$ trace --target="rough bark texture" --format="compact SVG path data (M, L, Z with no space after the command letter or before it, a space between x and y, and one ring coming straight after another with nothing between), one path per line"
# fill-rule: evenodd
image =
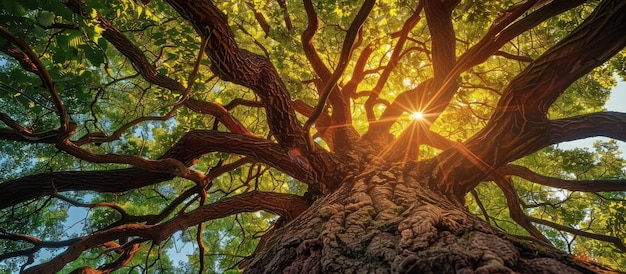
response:
M0 27L0 34L15 45L0 48L25 69L40 76L57 111L60 127L39 133L30 130L0 110L0 122L10 127L0 129L0 140L51 144L82 161L128 164L133 168L107 171L63 171L29 175L0 184L0 209L8 209L32 199L48 196L68 202L61 194L67 191L122 192L170 180L177 176L196 182L158 214L135 216L126 213L120 206L71 203L83 207L110 206L123 216L109 227L78 238L52 243L67 250L44 263L25 270L26 274L58 272L86 251L100 246L123 245L131 238L138 245L143 242L160 243L177 232L196 225L201 233L205 222L244 212L268 211L282 217L262 239L254 255L241 265L249 273L596 273L610 271L591 263L582 262L551 247L531 222L594 239L590 233L524 215L509 175L526 178L538 184L579 191L624 191L624 180L568 181L539 175L526 168L513 166L512 162L555 143L600 135L626 141L626 113L606 112L549 120L548 109L568 86L622 50L626 44L626 1L606 0L598 4L593 13L568 35L536 59L518 57L530 64L502 90L493 115L480 131L460 143L430 131L430 125L448 107L459 90L459 77L494 55L513 56L501 50L506 43L558 14L583 4L582 0L526 1L502 11L484 36L463 53L458 53L453 12L460 0L417 0L416 8L399 33L393 52L382 66L369 72L366 68L379 57L371 56L377 42L355 47L364 40L359 32L375 2L365 1L346 33L337 68L329 68L313 43L319 27L314 1L303 2L308 21L301 41L306 58L319 79L313 79L320 99L315 107L293 98L269 57L256 54L239 45L231 23L215 0L167 0L180 17L195 29L203 45L196 65L205 53L210 61L211 71L221 80L243 87L241 92L252 91L259 100L247 104L263 109L270 135L260 138L229 112L231 106L187 98L189 88L166 75L159 74L155 62L137 42L131 40L109 20L97 14L103 38L128 60L146 82L185 96L164 117L139 117L115 130L109 137L96 132L72 139L77 123L71 122L51 77L28 45ZM98 154L80 146L111 142L142 121L169 119L182 106L194 112L213 116L231 132L191 129L159 159L145 159L134 155ZM214 177L250 162L262 163L309 186L306 197L253 190L204 205ZM528 230L535 240L510 236L466 211L463 198L484 180L493 180L504 191L512 219ZM400 92L391 103L379 96L413 44L419 44L416 27L424 16L430 42L418 47L432 62L432 77L407 91ZM190 168L202 156L216 152L232 154L242 158L204 173ZM127 245L118 259L97 269L81 266L75 273L107 273L128 264L138 247ZM404 112L422 110L429 118L413 122L396 138L390 130ZM0 238L30 243L38 249L53 246L36 238L2 230L0 221ZM350 120L358 113L367 113L369 131L359 137ZM434 157L417 163L420 145L430 145L442 151ZM273 34L262 12L247 2L266 37ZM309 129L313 124L332 152L311 143ZM83 1L73 0L63 2L78 16L87 15ZM374 74L381 74L372 91L365 92L358 84ZM358 51L352 77L342 86L338 81ZM625 249L621 239L606 235L594 237ZM292 29L285 1L279 1L287 29ZM0 254L0 259L35 254L27 249L20 254ZM369 96L361 112L353 112L362 96ZM198 233L199 258L205 257L202 236ZM199 206L184 202L196 192ZM380 105L386 106L377 119L374 109ZM304 126L296 111L309 118ZM200 273L205 266L201 258Z
M441 193L430 187L435 179L415 171L421 169L413 164L388 166L382 165L372 165L347 177L342 186L337 192L316 202L308 211L276 232L264 250L258 250L246 273L479 273L592 273L606 271L596 266L583 263L550 247L507 235L467 212L464 208L452 203Z

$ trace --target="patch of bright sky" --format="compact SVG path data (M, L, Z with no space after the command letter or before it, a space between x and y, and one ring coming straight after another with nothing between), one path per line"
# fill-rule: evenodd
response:
M617 86L611 90L610 98L605 105L605 109L608 111L626 112L626 81L618 80ZM562 149L585 148L593 148L593 143L597 140L608 141L610 138L602 137L593 137L595 138L590 138L573 141L569 142L565 142L558 145L558 147ZM626 155L626 143L621 141L617 142L623 157Z

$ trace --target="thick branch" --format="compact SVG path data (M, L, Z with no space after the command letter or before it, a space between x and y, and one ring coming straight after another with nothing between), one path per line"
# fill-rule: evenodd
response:
M532 182L546 186L570 190L571 191L597 192L614 191L626 191L626 180L566 180L558 178L550 177L538 174L525 167L511 164L499 168L499 171L504 174L517 176Z
M551 123L546 116L548 108L568 86L586 73L599 66L624 47L626 42L626 2L617 0L608 0L602 2L590 16L568 36L532 63L507 86L493 116L485 127L465 143L465 147L483 162L495 169L509 162L534 152L550 144L553 138L549 135ZM439 164L446 172L439 177L440 184L451 196L462 197L486 176L479 167L473 166L463 154L456 150L448 150L437 156ZM449 178L459 179L455 185L447 184Z
M37 74L41 80L43 85L49 92L51 100L55 106L60 121L59 136L65 135L69 134L72 129L70 127L70 118L65 106L55 88L53 81L46 68L36 54L32 50L28 44L14 35L4 28L0 26L0 36L4 37L11 43L18 47L36 68Z
M418 92L415 88L400 94L381 116L377 126L380 131L388 132L398 116L409 106L416 105L416 108L426 112L434 120L447 105L454 95L459 75L466 70L483 62L493 55L499 55L498 51L501 47L512 39L534 27L549 18L580 5L586 0L556 0L549 3L511 24L510 22L518 17L520 13L527 9L531 8L533 1L529 1L524 4L513 9L514 13L503 14L504 18L498 20L486 35L477 43L460 56L452 69L448 71L441 85Z
M328 193L337 186L339 180L337 176L341 173L332 155L322 149L311 151L307 145L307 140L302 126L298 121L287 89L274 67L267 58L239 48L235 40L224 13L217 8L213 2L207 1L177 0L168 0L169 4L181 14L195 29L202 38L208 40L206 52L212 60L211 70L222 79L249 88L258 95L265 107L269 129L281 148L287 152L293 163L300 165L315 182L311 184L316 190L322 193Z
M54 273L60 271L66 264L75 260L85 251L99 246L105 243L119 239L131 237L137 237L147 240L151 240L158 243L169 237L176 232L206 221L244 212L253 212L263 210L292 219L308 208L307 203L296 195L253 191L222 200L218 202L200 207L190 212L179 215L159 225L124 225L91 234L81 238L64 252L47 262L25 270L24 273Z
M539 224L551 227L555 229L567 232L576 235L582 236L588 238L606 242L614 244L616 248L620 249L622 252L626 252L626 246L622 240L616 237L606 235L602 235L588 232L569 227L545 220L528 216L529 221Z
M0 131L0 139L31 143L48 143L52 144L56 142L56 136L59 132L57 130L53 130L49 131L39 134L33 136L25 135L14 130L1 128Z
M337 82L345 70L352 55L354 42L361 28L375 4L375 0L366 0L355 17L347 32L342 46L342 50L340 56L337 66L333 72L332 76L325 82L318 102L312 114L306 122L304 126L309 148L312 152L313 149L312 140L309 135L310 128L315 122L322 112L330 95L333 90L337 90ZM346 105L342 104L341 108L334 110L343 113L347 112L343 109ZM346 124L348 120L341 119L343 124ZM334 93L341 99L340 93L336 92Z
M572 117L555 120L550 121L549 127L551 139L548 143L553 144L598 136L603 136L626 142L626 113L606 111L608 112L603 112L588 114Z
M188 108L196 112L205 114L209 114L213 116L217 119L228 128L231 132L238 133L251 136L254 136L254 134L248 130L245 126L231 115L226 108L218 104L196 100L194 99L188 99L185 104Z
M318 29L319 25L319 20L315 11L312 0L306 0L302 2L307 16L307 27L302 34L301 39L302 44L305 55L307 58L313 69L323 82L327 82L330 78L332 73L326 66L319 55L313 43L313 39Z
M188 133L175 145L170 150L171 152L161 157L171 157L186 162L191 162L200 155L216 151L237 154L246 156L275 168L305 183L311 184L313 180L307 172L297 165L293 163L289 157L279 145L269 140L240 134L205 130L196 130Z
M428 28L429 28L432 41L432 60L434 71L434 76L435 86L439 86L455 64L456 60L456 38L452 23L451 13L461 0L447 0L443 1L425 0L424 7Z
M2 44L4 45L0 45L0 51L12 57L20 63L21 67L28 71L35 73L39 73L38 69L36 65L28 56L28 55L18 49L14 47L9 44Z
M88 190L100 192L120 192L145 186L172 179L173 175L165 173L150 172L136 168L101 171L75 171L48 173L27 176L0 184L0 208L5 208L27 200L50 194L56 191L61 192L75 190ZM259 162L263 162L284 172L305 183L313 181L310 174L304 171L298 166L292 163L289 158L278 145L268 140L239 134L213 131L193 131L188 133L163 155L160 159L174 159L186 166L190 166L203 154L217 151L221 152L238 154L247 156Z
M328 102L332 107L332 112L331 121L338 131L338 139L345 138L349 131L355 131L352 127L352 118L350 114L349 103L347 99L340 94L339 89L335 84L337 79L333 82L331 78L333 78L333 73L324 63L318 53L313 43L313 39L319 27L319 20L315 11L312 0L303 1L305 11L307 15L307 27L302 34L301 41L305 55L311 66L320 79L322 84L318 86L318 91L320 96L324 96L324 88L330 84L331 89L327 95ZM339 59L346 59L346 53L342 52ZM352 41L345 40L344 45L349 42L352 43ZM324 99L324 105L321 107L325 107L326 99ZM316 126L323 126L316 123ZM356 23L358 18L354 18ZM352 54L349 51L347 55ZM334 142L335 140L330 141Z
M0 139L14 140L19 141L37 143L54 143L57 135L59 133L58 130L51 130L43 132L35 132L25 127L18 122L13 119L8 115L0 111L0 121L10 127L11 129L0 128Z
M519 17L534 6L537 1L528 1L510 8L497 19L483 38L459 57L458 61L451 69L441 84L436 86L439 104L435 108L434 113L438 113L444 110L440 107L445 107L445 103L451 100L457 84L457 79L462 72L485 61L489 57L493 55L499 55L498 49L511 40L524 32L529 30L551 17L580 5L584 3L584 0L560 0L552 1L519 20L515 21Z
M259 96L264 104L272 134L283 147L287 149L298 148L305 152L305 142L302 128L297 120L286 88L275 69L267 58L239 48L225 16L211 1L171 0L167 2L174 7L196 30L201 37L208 39L206 52L211 59L213 72L224 80L233 82L249 88Z
M401 55L410 32L421 19L420 14L423 8L423 1L419 1L419 4L413 13L405 22L399 33L399 37L389 59L389 60L375 86L372 90L364 106L367 116L369 122L370 120L370 129L367 131L376 132L381 132L377 129L372 127L376 124L371 124L377 119L374 115L374 107L380 92L383 88L392 72L398 64L402 55Z
M521 207L521 203L510 178L506 178L501 176L497 176L494 181L500 188L503 192L505 196L507 202L507 206L509 210L509 214L512 219L526 230L530 235L539 240L545 243L550 243L550 241L535 227L531 224L529 220L527 215L522 211Z

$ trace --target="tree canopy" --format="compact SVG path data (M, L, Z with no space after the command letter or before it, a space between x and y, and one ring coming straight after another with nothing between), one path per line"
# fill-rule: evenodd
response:
M422 184L496 228L538 244L553 246L580 259L626 272L626 164L618 145L626 140L626 114L603 109L617 78L626 79L626 1L617 0L438 1L184 0L149 1L119 0L2 0L0 18L0 272L98 271L105 273L120 269L130 273L236 272L246 267L274 234L323 199L373 166L400 164L405 172L428 173ZM586 148L564 149L559 143L593 137L607 137Z

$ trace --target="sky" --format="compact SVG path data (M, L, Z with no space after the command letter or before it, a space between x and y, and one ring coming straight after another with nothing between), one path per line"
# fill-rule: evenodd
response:
M621 80L617 77L615 78L619 80L617 86L612 89L610 97L605 106L606 110L609 111L626 112L626 82ZM565 149L576 148L592 148L594 141L599 139L606 141L610 138L600 137L590 138L563 143L559 144L559 148ZM618 144L622 153L621 157L626 157L626 143L624 142L618 141Z

